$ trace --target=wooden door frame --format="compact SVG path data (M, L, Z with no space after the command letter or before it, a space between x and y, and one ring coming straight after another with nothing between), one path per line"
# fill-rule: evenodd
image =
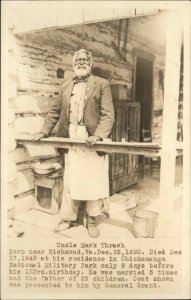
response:
M135 98L136 84L137 64L137 60L138 58L145 59L153 63L152 86L151 104L151 135L152 137L152 132L153 116L154 98L154 67L155 57L151 52L143 51L145 50L136 49L136 47L133 51L133 59L134 63L133 76L133 94L132 101L135 102Z

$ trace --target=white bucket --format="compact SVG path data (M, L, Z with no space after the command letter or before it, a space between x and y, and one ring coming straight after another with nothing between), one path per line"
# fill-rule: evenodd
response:
M138 210L134 213L133 218L133 226L134 236L138 238L153 238L154 236L157 223L158 214L154 212L150 211L142 210Z

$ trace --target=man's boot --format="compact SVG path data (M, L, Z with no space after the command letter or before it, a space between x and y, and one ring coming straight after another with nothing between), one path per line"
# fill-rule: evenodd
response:
M96 225L96 222L95 217L87 216L87 221L86 225L88 232L89 236L93 238L98 238L99 236L99 230Z
M54 228L54 232L56 233L61 232L61 231L66 230L72 227L74 227L78 225L77 221L66 221L62 219L61 219L57 226Z

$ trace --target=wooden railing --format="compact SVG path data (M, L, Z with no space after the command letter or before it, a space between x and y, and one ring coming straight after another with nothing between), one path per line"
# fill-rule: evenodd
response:
M161 156L161 147L159 144L155 143L132 142L114 142L110 140L105 140L97 142L91 148L92 150L97 151L102 151L108 153L119 153L130 154L156 156ZM86 149L91 147L86 145L86 141L81 139L74 139L68 138L54 137L44 138L38 141L34 142L31 137L18 136L16 139L18 144L23 145L46 145L58 148L73 149L75 148ZM177 155L182 154L183 148L181 144L177 144Z

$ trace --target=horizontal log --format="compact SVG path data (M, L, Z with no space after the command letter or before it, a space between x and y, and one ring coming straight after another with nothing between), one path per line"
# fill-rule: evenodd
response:
M40 159L46 160L53 159L53 160L59 157L59 155L56 151L56 153L48 154L41 154L33 156L31 156L28 150L24 146L20 146L15 149L14 159L16 164L21 164L26 162L27 163L33 163L39 160Z
M18 172L17 173L17 179L15 184L15 188L13 192L14 196L17 196L33 189L34 189L34 174L32 170L30 169L26 170L25 170Z
M25 112L29 111L40 112L37 99L33 96L28 94L22 94L24 95L19 95L15 98L12 101L11 105L15 112L19 111L20 112Z
M25 161L21 162L16 165L18 173L20 171L31 169L33 168L33 164L38 163L40 159L40 161L44 162L42 163L51 163L60 162L60 158L59 155L57 156L48 158L50 157L46 156L48 157L42 157L39 159L34 159L30 161Z
M160 146L158 144L152 143L146 143L124 142L101 141L100 141L91 147L92 150L97 151L103 151L109 153L126 153L139 154L143 155L145 153L157 155L158 154L160 150ZM27 145L33 144L34 145L45 145L60 148L72 149L76 148L85 149L89 149L89 146L87 146L85 140L77 139L64 138L52 137L40 140L41 141L36 142L32 141L30 137L23 137L19 136L21 137L17 137L17 142L18 144Z
M20 117L16 118L15 123L15 133L18 134L25 133L29 133L34 134L39 132L42 127L44 120L41 116L27 116L25 117Z
M26 116L26 114L31 114L35 115L42 114L42 115L48 112L48 111L51 107L53 104L55 100L55 98L51 97L35 96L31 91L31 94L22 92L22 96L26 95L25 96L26 98L30 98L30 102L34 102L38 107L38 111L37 113L37 109L35 109L34 105L29 106L25 105L22 106L22 109L17 108L16 112L15 113L17 117L19 115Z
M132 154L154 156L161 156L161 147L159 144L155 143L130 142L123 142L103 141L101 141L92 146L91 145L91 150L98 151L102 151L108 153L117 153ZM90 147L86 145L86 141L81 139L62 138L56 137L51 137L35 142L33 141L31 136L29 137L20 136L16 138L18 144L27 145L33 144L34 145L45 145L59 148L72 149L79 148L85 150L90 149ZM182 146L179 144L177 147L177 151L182 152Z
M16 201L20 198L22 198L29 195L34 195L35 189L34 188L32 189L27 191L19 194L15 196L14 197L14 198Z
M40 32L37 34L33 33L33 45L30 40L32 38L26 35L27 39L23 40L18 40L17 42L22 48L22 55L38 60L43 60L46 62L51 62L55 63L60 64L60 61L68 63L68 61L72 61L73 52L76 50L76 44L78 44L78 48L88 48L93 54L94 58L114 64L115 66L122 67L124 63L116 56L114 51L111 47L111 43L115 37L115 31L108 26L106 27L102 33L104 22L100 28L94 25L92 29L90 26L77 27L70 28L70 29L52 31ZM61 49L62 49L61 54L58 48L55 53L55 45ZM44 41L43 50L41 45ZM54 45L52 48L51 44ZM105 38L107 35L107 39Z

